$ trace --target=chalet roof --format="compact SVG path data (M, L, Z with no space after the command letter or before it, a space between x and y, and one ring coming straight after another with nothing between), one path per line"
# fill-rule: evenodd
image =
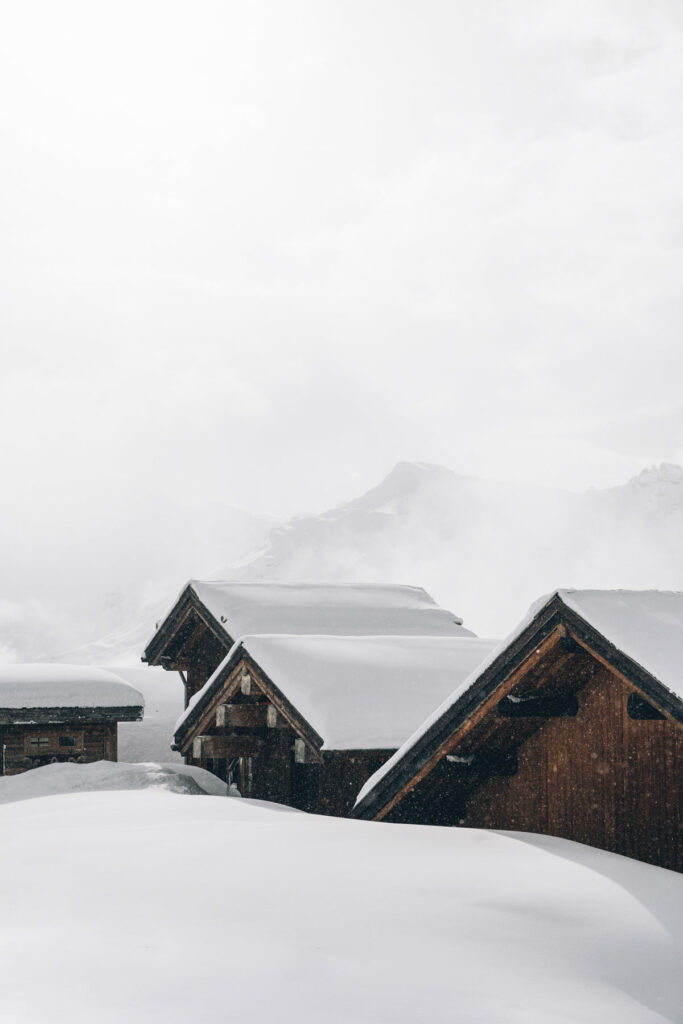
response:
M144 698L141 693L112 672L98 668L49 663L0 665L0 711L9 711L25 709L100 709L135 708L141 710L144 706Z
M616 648L620 650L683 702L683 592L661 591L638 591L562 590L557 592L563 602L579 615Z
M403 778L410 764L442 739L446 729L452 729L467 717L495 687L498 681L497 669L506 662L509 654L526 636L534 633L539 622L558 609L569 615L578 626L584 626L593 640L602 641L602 653L636 675L655 699L661 698L669 710L683 721L683 592L661 591L589 590L560 589L534 603L523 620L427 718L384 765L368 779L358 795L356 806L373 803L381 786L383 792L382 803L386 801L386 792L399 788L390 779Z
M393 749L400 745L430 709L468 675L496 645L496 641L454 636L385 636L357 637L261 635L245 637L236 645L202 690L197 694L176 726L176 733L186 731L187 727L210 703L213 694L218 692L223 681L241 658L247 655L322 740L322 749Z
M462 619L437 605L423 588L398 585L247 582L191 580L183 590L147 648L144 659L151 663L158 657L163 643L162 636L186 606L198 603L207 614L218 635L226 635L233 641L243 636L261 634L334 635L425 635L474 636L462 624Z

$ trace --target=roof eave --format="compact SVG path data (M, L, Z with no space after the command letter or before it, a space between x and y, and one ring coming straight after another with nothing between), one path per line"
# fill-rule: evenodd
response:
M117 707L79 707L21 708L0 708L0 725L61 723L68 724L77 721L83 722L112 721L143 721L144 707L136 705Z
M174 636L188 611L194 609L219 641L225 644L232 645L230 637L225 628L201 600L194 589L191 580L181 593L177 601L166 617L160 624L155 634L148 644L143 653L141 660L151 666L164 666L164 649Z

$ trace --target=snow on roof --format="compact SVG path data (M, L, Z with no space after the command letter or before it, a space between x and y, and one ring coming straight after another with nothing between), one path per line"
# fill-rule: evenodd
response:
M590 590L560 589L537 600L511 634L493 648L488 655L475 669L425 720L392 756L366 782L355 801L357 806L394 766L406 757L419 741L528 627L542 608L556 596L570 609L582 617L592 628L644 669L677 697L683 701L683 592L662 591Z
M0 665L0 709L144 707L144 699L141 693L112 672L98 668L49 663L25 664Z
M196 697L176 726L176 731L198 701L208 694L222 668L246 651L301 715L323 739L323 749L385 749L398 747L433 708L486 657L496 641L465 637L378 636L362 637L259 635L243 638Z
M258 634L338 635L433 635L474 636L462 626L462 619L437 605L422 588L398 585L236 582L192 580L189 585L203 604L224 627L233 639Z
M607 640L630 658L679 698L683 701L683 592L648 590L643 591L559 590L558 595L567 606L579 615Z

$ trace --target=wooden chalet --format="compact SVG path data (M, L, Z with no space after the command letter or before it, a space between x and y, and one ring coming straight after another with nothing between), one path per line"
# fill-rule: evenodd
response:
M185 689L185 706L203 686L239 638L255 634L419 635L474 636L453 613L439 607L423 589L408 586L382 585L254 583L192 580L188 583L163 621L157 624L156 632L143 654L143 662L181 673Z
M495 642L459 636L380 636L364 637L262 635L244 637L232 649L177 723L174 741L188 763L202 767L237 785L243 796L273 801L313 812L337 815L348 814L360 786L400 745L432 709L488 655Z
M1 771L2 775L14 775L33 768L56 762L86 763L101 760L117 761L117 727L119 721L139 721L143 718L144 699L140 693L113 673L96 668L53 664L13 664L0 667L0 745L2 752Z
M535 607L525 621L369 781L362 790L352 815L368 819L527 831L563 837L679 871L683 870L681 771L683 764L683 592L558 591Z

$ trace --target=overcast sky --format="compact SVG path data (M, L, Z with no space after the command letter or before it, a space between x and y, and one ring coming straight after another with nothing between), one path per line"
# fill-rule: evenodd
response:
M683 183L683 12L679 0L561 2L388 2L120 0L116 3L0 1L0 347L0 479L16 518L43 496L80 521L86 491L89 516L104 508L111 492L134 503L149 492L281 515L324 508L370 487L399 459L433 461L465 473L578 487L619 483L650 462L683 460Z

